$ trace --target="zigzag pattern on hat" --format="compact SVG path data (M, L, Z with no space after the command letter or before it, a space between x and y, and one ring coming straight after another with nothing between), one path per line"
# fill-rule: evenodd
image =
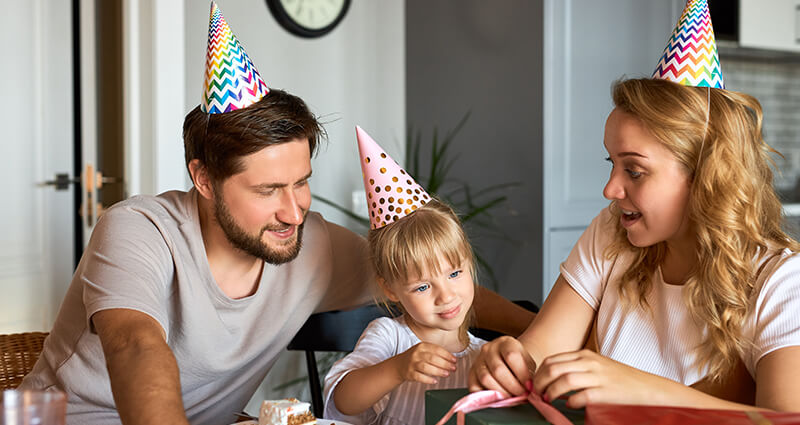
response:
M724 88L724 83L718 56L707 0L688 0L681 16L670 38L662 56L651 78L664 79L688 86Z
M270 91L242 46L231 30L217 5L212 0L209 26L204 87L201 102L201 110L210 114L222 113L243 108L257 102Z

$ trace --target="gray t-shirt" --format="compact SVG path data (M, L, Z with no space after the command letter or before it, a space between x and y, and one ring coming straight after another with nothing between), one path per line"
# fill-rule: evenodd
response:
M222 424L232 422L233 414L244 407L281 352L309 316L315 312L348 308L367 303L372 299L372 275L365 240L346 229L326 221L319 214L311 212L307 215L300 254L294 261L278 266L265 264L256 293L243 299L231 299L220 290L210 271L200 229L195 190L188 192L171 191L157 196L137 196L116 205L107 211L99 221L74 276L38 363L22 383L22 388L58 388L68 393L68 424L108 424L121 422L115 407L100 341L91 326L91 316L101 310L119 308L138 310L154 318L163 328L179 368L184 407L191 424Z

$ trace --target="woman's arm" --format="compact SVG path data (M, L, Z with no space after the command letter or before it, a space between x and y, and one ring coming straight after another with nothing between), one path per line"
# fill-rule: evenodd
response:
M479 287L476 293L473 305L475 313L477 327L493 330L507 335L516 336L520 335L530 324L535 317L535 313L531 312L488 289L483 287Z
M437 378L448 376L455 368L456 358L444 348L434 344L422 342L414 346L402 353L374 365L353 370L340 380L333 393L333 399L337 410L346 415L357 415L376 404L380 399L406 381L415 381L427 384L433 384L437 382Z
M538 363L548 356L560 352L576 350L584 346L589 335L594 317L594 311L569 285L560 275L539 312L531 324L517 340L507 337L503 337L484 345L479 356L473 364L469 377L470 390L492 389L508 394L520 395L526 392L525 383L532 379L532 372Z
M756 380L756 406L782 411L800 412L800 346L793 346L779 349L767 354L757 363ZM797 314L787 312L785 314Z

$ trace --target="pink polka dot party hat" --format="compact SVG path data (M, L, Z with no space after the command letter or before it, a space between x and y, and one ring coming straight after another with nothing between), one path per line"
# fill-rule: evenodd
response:
M201 102L201 111L212 114L222 113L244 108L257 102L269 93L269 89L262 79L259 73L227 23L216 3L212 1L210 14L204 84Z
M723 89L724 84L707 0L688 0L681 16L653 73L652 78L669 80L686 86L707 87Z
M412 213L430 201L430 195L360 127L356 126L357 138L370 221L372 229L379 229L400 219Z

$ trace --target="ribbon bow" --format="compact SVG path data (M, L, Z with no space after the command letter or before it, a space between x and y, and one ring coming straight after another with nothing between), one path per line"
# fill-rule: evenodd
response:
M534 406L547 421L554 425L573 425L571 421L550 404L543 401L540 396L532 391L524 395L514 397L506 398L498 391L492 390L485 390L469 394L456 401L444 417L438 421L436 425L444 425L455 413L457 418L457 425L464 425L465 421L465 414L478 410L489 408L493 408L510 407L522 404L529 403Z

